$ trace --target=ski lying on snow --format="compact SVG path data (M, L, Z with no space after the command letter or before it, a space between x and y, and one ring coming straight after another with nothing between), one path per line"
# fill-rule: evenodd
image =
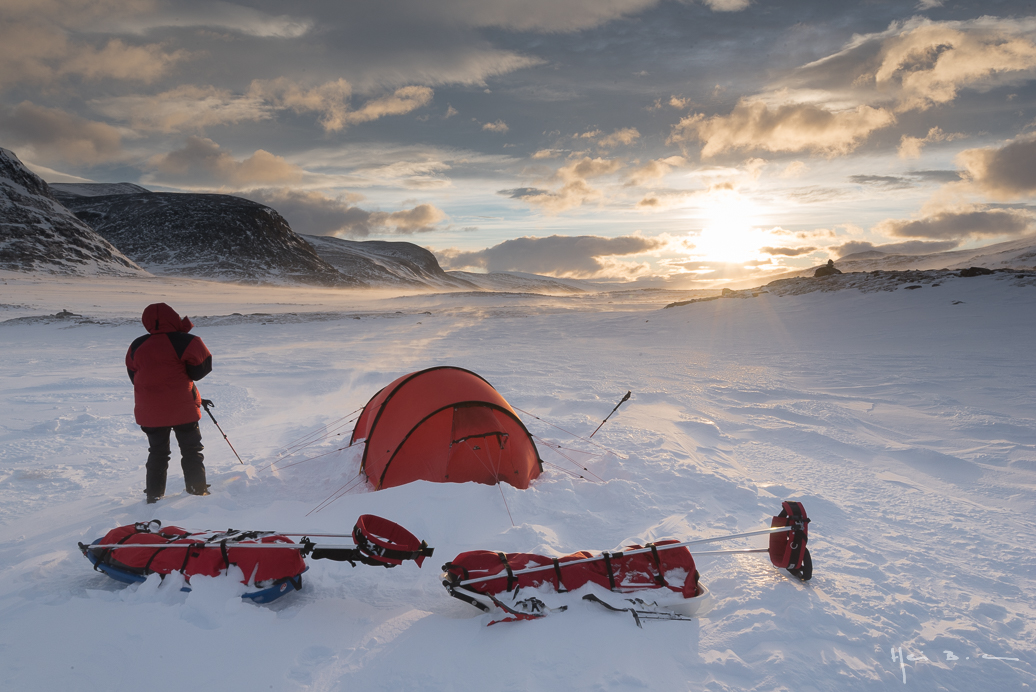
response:
M629 598L623 599L627 605L623 606L613 605L595 594L582 595L582 600L601 606L612 612L626 612L631 614L638 627L643 628L642 620L663 620L690 621L705 613L711 606L711 595L702 584L702 594L690 600L697 601L694 608L690 609L684 604L669 605L646 601L641 598ZM530 597L506 603L492 594L483 594L467 590L462 587L454 587L454 591L462 591L451 595L463 600L478 601L480 609L491 612L495 609L503 612L505 617L488 621L487 626L500 623L539 619L550 615L567 611L570 606L566 605L550 607L537 597ZM685 610L681 614L676 609Z

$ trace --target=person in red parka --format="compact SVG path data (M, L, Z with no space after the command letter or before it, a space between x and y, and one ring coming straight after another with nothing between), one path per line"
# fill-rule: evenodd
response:
M208 495L199 423L201 416L202 399L194 383L212 372L212 356L201 339L188 333L194 325L187 317L182 318L166 303L148 305L143 312L141 320L148 334L133 340L126 354L126 366L134 391L136 421L149 440L149 454L146 465L146 485L147 503L154 503L164 495L170 452L170 432L175 433L181 454L181 463L187 492L196 495Z

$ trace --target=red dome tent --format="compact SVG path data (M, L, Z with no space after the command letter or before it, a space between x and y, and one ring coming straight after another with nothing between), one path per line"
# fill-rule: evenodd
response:
M392 487L419 480L442 482L477 482L491 485L502 481L524 490L542 471L542 463L529 432L503 397L486 381L475 373L459 368L442 366L402 376L377 393L364 408L354 429L351 442L366 439L361 467L374 489Z

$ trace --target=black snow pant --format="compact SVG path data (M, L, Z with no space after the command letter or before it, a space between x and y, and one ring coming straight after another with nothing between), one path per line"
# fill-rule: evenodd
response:
M149 454L146 466L146 493L150 496L162 497L165 493L168 464L170 457L170 431L174 431L181 454L181 462L187 493L203 494L207 488L200 428L197 422L175 426L151 427L141 426L142 431L147 435L149 443Z

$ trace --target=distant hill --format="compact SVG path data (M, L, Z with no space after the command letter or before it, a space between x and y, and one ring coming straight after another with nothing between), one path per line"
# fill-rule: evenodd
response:
M148 275L143 269L58 202L47 183L26 168L13 152L0 148L0 269L17 271L85 275Z
M71 193L67 185L63 197L68 208L136 262L155 274L183 276L250 283L304 283L331 286L364 286L362 281L344 275L319 257L312 247L292 230L286 221L274 210L246 199L227 195L146 192L142 193L87 196Z
M883 270L901 270L956 269L978 266L992 269L1001 268L1023 269L1036 266L1036 234L1013 240L977 248L918 255L894 254L872 251L851 254L836 260L836 266L844 272L853 272ZM811 268L808 275L813 275Z
M483 274L459 271L449 271L449 275L469 282L486 291L535 293L564 294L584 293L591 290L599 290L599 286L590 283L577 280L559 279L533 274L517 272L492 272Z
M320 257L343 273L359 280L370 286L406 286L448 289L477 290L478 286L464 278L443 271L435 257L430 251L408 242L368 241L353 241L327 236L314 236L304 235L304 239L312 245Z

